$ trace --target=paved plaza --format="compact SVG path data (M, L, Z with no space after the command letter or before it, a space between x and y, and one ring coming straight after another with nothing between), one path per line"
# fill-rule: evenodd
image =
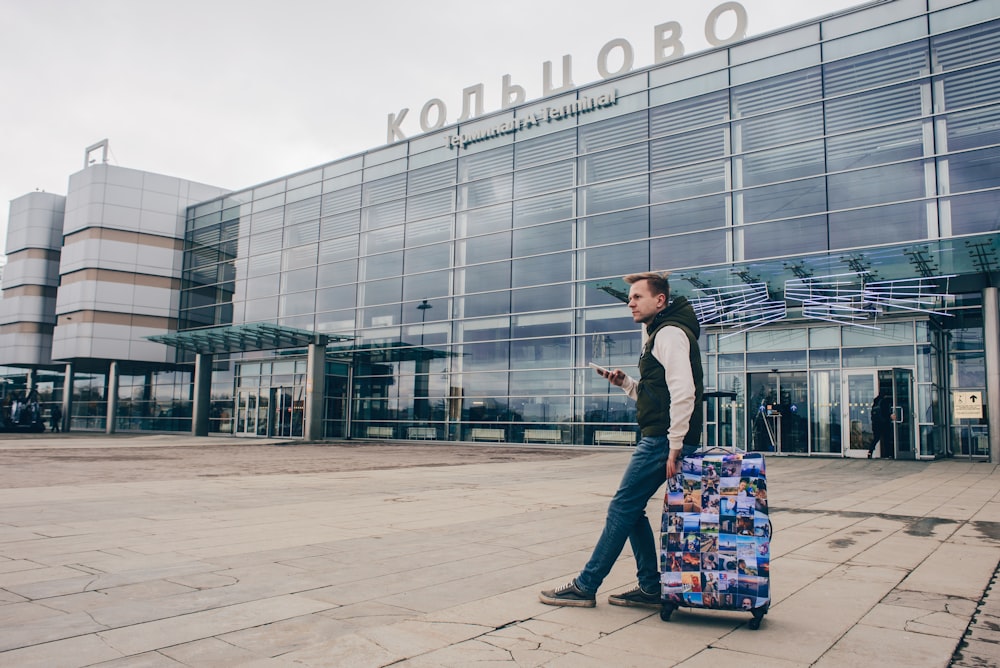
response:
M643 666L790 668L998 666L1000 658L1000 585L993 584L1000 559L1000 470L993 464L949 460L932 463L768 457L769 499L773 520L771 609L758 632L747 629L748 614L678 611L664 624L656 611L607 605L607 594L634 586L634 562L626 549L591 609L549 607L538 602L538 590L565 584L583 565L600 532L606 507L629 455L627 449L537 449L420 444L365 446L286 444L169 436L101 437L68 434L56 437L0 439L0 666L242 666L265 667L340 666L462 667L484 665L572 667ZM663 501L653 498L647 512L658 519Z

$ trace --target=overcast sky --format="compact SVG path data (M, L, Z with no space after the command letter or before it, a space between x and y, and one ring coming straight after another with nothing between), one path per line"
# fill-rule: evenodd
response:
M111 164L185 178L236 190L385 144L388 114L410 109L401 127L408 136L419 134L420 109L435 97L447 104L449 124L461 114L463 88L483 83L485 112L499 110L502 77L507 74L526 90L528 101L542 96L542 62L553 61L558 86L563 55L573 55L573 81L578 85L599 80L596 63L601 47L614 38L624 38L635 48L635 69L653 64L653 26L670 21L680 23L686 54L709 48L703 33L707 17L722 1L593 0L514 2L471 0L271 0L0 0L0 123L3 157L0 163L0 238L5 240L9 200L36 189L65 194L69 175L83 168L85 147L108 137ZM861 0L741 0L748 17L749 37L859 4ZM720 37L732 33L732 12L719 21Z

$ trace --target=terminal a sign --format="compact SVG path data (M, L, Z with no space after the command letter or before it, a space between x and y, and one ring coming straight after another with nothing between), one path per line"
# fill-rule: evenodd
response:
M738 2L724 2L713 9L706 19L704 29L705 38L711 46L722 46L743 39L746 35L748 22L746 9ZM597 56L597 70L603 81L626 74L633 69L635 53L634 47L626 39L618 38L606 42ZM653 42L654 64L658 65L682 57L685 52L680 24L674 20L654 26ZM561 84L554 84L552 61L545 61L542 66L542 98L574 89L572 55L564 55L561 64ZM434 98L425 103L421 109L418 120L422 133L441 129L447 122L448 109L444 101ZM454 122L460 123L484 115L484 84L480 83L462 89L462 113ZM501 111L524 103L526 96L525 87L511 82L511 75L503 75L501 85ZM388 114L386 144L407 139L402 125L409 113L409 108L403 108L399 112ZM540 120L529 116L498 125L489 131L497 130L493 137L530 127L527 123L552 121L554 117L548 116ZM735 18L735 28L730 36L719 36L719 23L723 16ZM453 147L464 145L463 135L452 135L447 138L448 146ZM612 53L620 53L621 65L612 71L608 61ZM617 97L609 103L603 94L587 101L605 99L604 107L617 103ZM552 107L562 114L562 107Z
M618 102L617 90L597 96L587 97L582 97L577 101L560 106L549 106L540 108L534 113L528 113L511 120L486 129L478 130L465 134L447 135L446 141L449 148L466 147L470 144L479 142L505 135L546 123L573 117L593 111L613 106Z

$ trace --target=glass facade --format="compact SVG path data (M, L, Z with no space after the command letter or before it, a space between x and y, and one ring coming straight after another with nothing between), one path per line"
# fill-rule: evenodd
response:
M641 337L615 290L623 273L672 269L674 293L697 297L699 286L762 282L778 297L787 278L861 270L868 278L893 279L961 273L959 302L944 304L958 313L937 319L887 313L876 330L811 321L790 310L785 320L734 336L706 327L706 387L737 392L735 402L709 402L710 440L805 454L847 454L870 438L862 400L886 383L911 405L914 456L979 452L985 424L950 423L940 399L951 388L984 390L982 332L962 314L985 284L968 244L996 253L1000 175L1000 21L990 3L895 0L693 56L321 166L193 207L188 210L181 328L262 322L355 337L329 348L324 419L328 436L580 443L629 442L634 434L634 404L585 367L590 361L635 372ZM292 350L278 358L258 353L215 359L212 423L216 432L296 434L304 352ZM471 133L582 99L612 93L617 103L451 149L445 136ZM752 410L759 387L792 411L768 416ZM913 375L905 394L894 368Z

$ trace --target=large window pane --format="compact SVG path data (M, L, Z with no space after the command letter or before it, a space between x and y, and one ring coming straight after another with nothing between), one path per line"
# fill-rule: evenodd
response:
M321 224L320 239L329 239L357 234L360 230L360 210L355 210L326 217L321 220Z
M717 126L662 138L650 142L650 169L656 170L670 168L701 161L726 155L726 136L723 126Z
M463 265L468 265L510 258L511 251L511 232L502 232L494 234L479 236L458 242L456 264Z
M427 166L423 168L411 170L407 175L408 185L407 192L411 195L456 184L457 161L453 160Z
M643 207L636 209L596 216L589 217L582 220L582 246L592 246L645 238L649 235L648 208Z
M403 299L408 301L446 297L450 291L451 274L449 270L433 272L411 275L407 275L404 279ZM433 314L439 319L445 316L446 307Z
M513 256L516 257L571 249L573 245L573 221L564 221L556 223L515 230L513 234Z
M875 87L887 83L907 80L929 72L927 43L923 40L840 60L824 65L824 85L827 96L833 96Z
M829 214L830 249L846 248L926 238L927 234L926 207L922 201L902 204Z
M728 162L724 160L699 163L694 165L653 173L650 178L650 202L655 203L721 192L726 191L726 177L728 170Z
M458 173L459 184L480 179L511 171L513 166L513 147L509 145L500 148L464 156L459 160Z
M290 227L285 227L284 232L284 247L298 246L302 244L313 243L317 242L319 238L319 229L320 223L318 219Z
M746 223L818 213L826 210L826 183L823 177L815 178L750 189L742 192L743 218Z
M572 253L559 253L516 260L512 261L512 285L516 287L572 281Z
M363 258L360 272L362 280L370 280L401 275L403 272L403 251L396 251L398 252L389 253Z
M310 266L315 266L317 263L317 254L318 244L311 244L288 249L282 252L282 269L285 270L297 269Z
M576 153L577 138L576 129L571 129L530 139L516 143L515 148L514 166L518 170L545 162L571 157Z
M379 180L369 182L363 185L362 198L362 204L366 206L402 198L406 193L406 174L404 173Z
M338 287L321 289L317 291L316 308L319 311L327 311L352 307L356 306L356 289L354 285L347 285Z
M906 123L873 129L845 135L830 137L827 141L827 158L829 171L838 171L904 160L919 157L923 154L923 124L920 120Z
M284 224L286 227L298 224L306 221L317 220L320 216L320 198L317 196L285 206L285 220ZM318 190L319 184L315 184Z
M580 188L582 213L588 215L643 205L648 203L648 177L644 175Z
M516 338L522 338L526 339L548 337L565 337L570 333L573 314L570 310L557 311L553 308L550 312L519 315L512 318L511 337ZM561 339L567 343L567 338Z
M451 266L451 247L447 244L436 244L404 251L404 273L407 275Z
M986 232L992 232L1000 230L1000 218L997 214L997 202L998 196L996 191L986 191L986 192L950 198L951 220L952 234L959 235Z
M822 107L819 103L811 106L793 108L736 122L735 129L739 138L739 150L748 151L822 137L824 133L824 123Z
M395 278L393 279L377 281L368 281L361 286L361 290L363 294L362 304L366 306L373 305L383 304L400 301L402 292L402 278Z
M511 174L504 174L492 178L461 185L458 189L458 200L457 209L462 210L490 205L500 202L509 201L512 197L512 191L513 178Z
M515 290L511 294L511 311L517 313L536 311L547 311L558 309L569 308L572 303L572 286L567 284ZM515 333L516 336L527 336L523 333Z
M455 193L454 189L448 189L408 198L406 208L406 220L418 220L453 212L455 208Z
M638 242L618 244L588 249L585 256L586 267L585 278L590 279L608 276L619 276L624 271L624 267L632 268L637 262L644 262L645 258L649 257L649 242L644 240Z
M257 297L278 294L280 291L280 285L279 274L270 274L272 275L255 276L247 280L246 284L247 294Z
M511 301L510 292L506 291L476 294L469 297L464 297L459 300L459 312L466 317L476 317L496 315L508 315L511 310Z
M549 370L545 371L526 371L514 372L510 374L510 391L512 395L529 396L567 396L572 393L573 375L570 371L555 372Z
M947 136L947 150L956 151L1000 143L1000 106L979 108L963 112L955 112L946 116Z
M1000 147L954 154L948 157L948 162L951 190L955 193L966 191L1000 187Z
M984 361L984 354L980 351L970 353L955 353L949 354L950 385L953 388L976 388L985 387L986 381L986 371Z
M922 84L918 81L898 86L883 88L829 100L826 106L827 132L834 133L921 117L922 112Z
M843 348L843 366L854 368L903 366L912 366L914 362L913 346L882 346L880 347L854 348Z
M935 54L935 59L943 69L955 69L987 60L992 60L1000 50L1000 20L946 33L932 38L931 46ZM944 16L955 16L960 21L966 21L963 10L953 10L952 12L936 14L932 19ZM980 5L979 9L988 10L990 5ZM975 7L971 5L965 9Z
M358 234L350 237L321 242L319 245L319 263L325 263L353 258L357 258L359 254L360 242L360 238Z
M316 267L309 267L307 268L284 272L281 279L281 293L316 289Z
M719 91L657 107L650 111L650 127L651 136L657 136L663 134L680 132L712 122L722 122L728 118L729 108L729 102L727 90Z
M586 125L580 128L579 133L580 152L584 153L599 150L603 148L639 141L647 138L647 111L638 112L599 122Z
M325 216L353 209L359 208L361 204L361 195L362 189L360 185L356 185L348 188L327 193L322 196L322 215Z
M634 174L647 172L649 168L649 150L646 142L586 156L579 159L583 183L591 183Z
M449 215L409 224L405 228L406 245L410 247L430 243L446 241L450 240L452 236L453 216Z
M473 236L497 231L510 229L512 225L512 203L507 203L491 207L458 214L456 218L456 236L460 237L467 236Z
M281 249L282 243L282 229L277 229L264 233L251 235L249 246L249 255L254 256L263 254Z
M828 245L826 215L747 226L743 228L744 238L744 259L748 260L767 257L772 257L826 250Z
M318 268L318 286L321 287L353 283L357 280L358 264L358 259L350 261L320 265Z
M832 175L828 176L829 210L843 209L920 198L925 195L924 164L921 160L902 163Z
M574 209L575 191L558 192L515 202L513 211L515 228L567 218L572 218L575 213Z
M726 226L727 222L726 198L723 194L714 196L676 202L650 207L650 235L655 236L709 229Z
M725 262L727 258L727 248L726 233L722 230L654 239L650 243L650 262L654 268L670 269Z
M402 249L404 245L404 225L398 225L393 227L373 232L366 232L361 235L361 248L364 255L371 255L396 250Z
M283 317L299 315L312 313L315 309L315 291L304 292L289 294L284 294L280 297L279 306L279 315Z
M823 93L819 67L813 67L808 69L754 82L736 87L732 91L733 114L737 117L744 117L764 113L775 108L788 106L790 100L798 103L821 99Z
M575 163L571 161L565 161L546 165L542 167L520 171L514 176L514 198L521 198L555 190L574 187L576 178L575 169Z
M380 205L369 207L362 210L362 228L368 230L374 230L383 228L402 223L404 222L405 200L400 200Z
M456 293L459 294L510 288L511 274L510 261L479 265L462 270L459 275L460 279L456 286Z
M790 180L823 173L825 168L824 147L822 140L817 140L748 154L740 158L738 163L741 167L741 172L735 175L736 181L744 186L752 186Z

